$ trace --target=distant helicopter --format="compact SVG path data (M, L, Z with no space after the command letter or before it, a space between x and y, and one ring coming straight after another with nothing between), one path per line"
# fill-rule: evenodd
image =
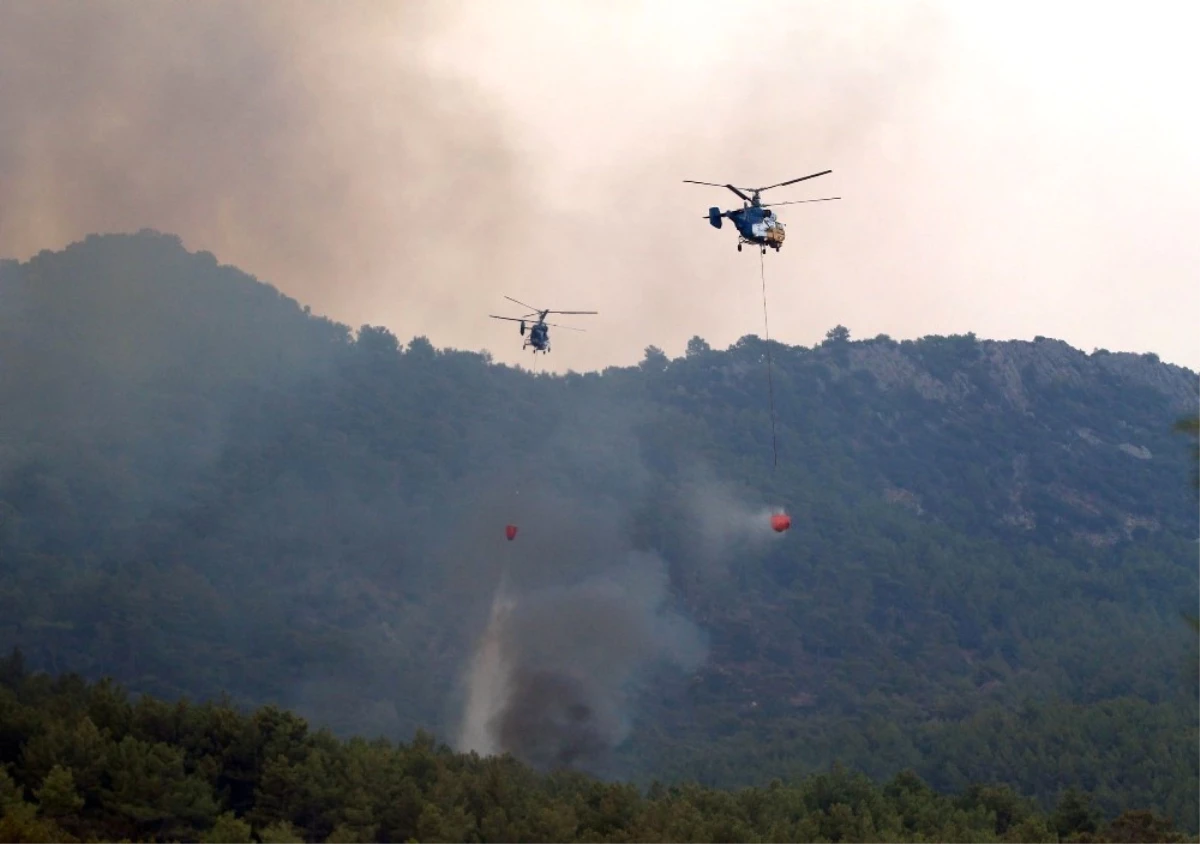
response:
M731 219L739 232L738 251L742 251L742 246L747 243L759 245L764 255L768 247L779 251L786 237L785 227L777 218L774 212L767 209L775 206L835 200L841 197L790 201L764 205L760 201L760 193L766 190L792 184L827 174L833 170L827 170L822 172L761 188L739 188L729 184L721 184L687 180L682 180L687 183L727 188L745 201L743 208L722 212L719 207L710 207L707 217L713 227L718 229L722 227L722 217ZM746 192L753 194L747 197Z
M563 328L567 330L585 331L581 329L546 323L545 318L548 314L593 315L599 313L592 311L561 311L546 309L537 309L510 297L504 296L508 300L527 308L531 308L532 313L520 318L488 315L492 318L520 322L520 335L526 335L526 322L533 321L522 348L533 347L535 353L540 351L544 354L550 352L549 327Z

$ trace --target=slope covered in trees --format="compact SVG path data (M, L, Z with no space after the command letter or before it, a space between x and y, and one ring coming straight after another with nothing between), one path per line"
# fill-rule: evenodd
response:
M881 785L839 767L793 782L722 793L689 784L640 790L564 772L541 777L509 756L484 759L455 753L421 733L410 743L336 739L327 731L311 731L301 718L272 706L243 714L219 702L174 704L145 696L131 702L123 690L107 681L91 686L74 677L29 676L17 653L0 665L0 840L13 842L132 841L293 842L415 841L1016 841L1186 841L1168 820L1138 809L1106 820L1085 793L1069 790L1047 814L1004 786L976 785L953 797L938 794L909 771Z
M1198 405L1196 374L1145 355L1083 353L1055 340L997 343L966 336L853 341L840 329L815 349L773 344L781 465L772 473L761 340L750 335L722 352L697 339L674 361L652 347L639 366L553 378L491 363L484 354L437 350L420 337L403 346L385 330L339 326L167 235L101 236L0 270L0 647L20 646L35 667L116 677L139 692L284 704L337 731L407 737L420 727L456 742L473 687L463 681L502 582L527 629L507 629L505 643L537 668L514 681L535 719L486 736L529 761L566 754L596 773L740 786L811 772L838 760L882 779L910 767L939 791L960 791L973 782L1002 781L1050 806L1067 786L1085 787L1105 813L1149 807L1197 829L1197 649L1179 614L1197 610L1197 510L1187 443L1171 426ZM794 526L783 538L756 529L756 512L786 505ZM585 725L559 732L554 706L564 698L581 703ZM517 542L503 541L505 522L523 526Z

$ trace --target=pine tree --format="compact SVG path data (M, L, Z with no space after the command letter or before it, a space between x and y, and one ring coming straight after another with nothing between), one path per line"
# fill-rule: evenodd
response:
M206 844L251 844L254 840L251 828L249 824L239 819L231 812L225 812L218 817L214 826L200 837L200 841Z
M35 792L41 814L56 821L74 816L83 808L85 801L78 793L72 771L56 764L46 776L41 787Z

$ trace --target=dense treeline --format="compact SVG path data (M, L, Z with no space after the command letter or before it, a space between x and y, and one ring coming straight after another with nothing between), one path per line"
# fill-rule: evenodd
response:
M763 375L765 343L752 335L721 351L696 337L678 359L650 347L640 365L553 378L493 364L486 355L437 349L420 337L404 345L385 330L334 325L207 254L189 254L173 237L145 234L95 238L0 269L0 647L19 645L35 668L117 680L161 699L231 697L241 704L280 703L341 735L456 734L458 682L503 572L517 593L574 582L637 549L666 560L673 606L703 629L709 654L698 670L645 677L617 767L642 784L657 778L729 787L798 778L839 761L880 781L909 768L938 791L960 793L972 782L1006 782L1050 812L1062 791L1078 785L1108 817L1148 808L1195 832L1200 814L1195 642L1179 615L1197 613L1197 512L1184 439L1170 429L1198 401L1196 374L1143 355L1083 353L1057 341L990 343L971 336L856 340L836 329L815 349L773 344L781 462L772 472ZM787 539L759 547L735 544L716 529L729 504L784 504L794 517ZM500 530L509 520L523 525L518 541L506 544Z
M687 784L639 789L568 773L536 774L511 758L455 754L423 733L410 743L337 739L327 731L310 731L304 719L272 706L245 714L222 702L172 703L144 696L133 702L109 680L92 685L71 674L56 679L27 672L19 652L0 663L0 842L133 841L292 842L501 841L856 841L1171 842L1188 840L1169 821L1147 811L1130 810L1111 820L1099 815L1084 792L1064 792L1052 812L1044 813L1005 786L971 785L956 796L940 795L909 771L880 784L840 768L788 782L728 792Z

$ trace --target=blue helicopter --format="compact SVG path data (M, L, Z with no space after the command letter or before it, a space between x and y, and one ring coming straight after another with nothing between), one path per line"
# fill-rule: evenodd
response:
M504 295L508 300L529 309L533 312L519 318L491 315L491 318L510 321L516 321L520 323L519 331L522 336L526 336L527 322L534 322L528 328L528 335L523 344L523 349L532 346L535 354L540 351L544 354L550 352L549 327L564 328L565 330L584 331L584 329L575 328L546 323L545 318L548 314L593 315L599 313L592 311L560 311L545 309L538 309Z
M757 244L764 255L768 247L778 252L782 246L786 236L785 226L769 208L777 206L803 203L836 200L841 197L790 201L763 205L760 201L760 193L770 189L793 184L830 173L832 169L761 188L739 188L729 184L721 184L689 180L682 180L686 183L728 188L745 202L742 208L723 212L719 207L710 207L707 217L711 225L719 230L722 226L722 218L731 219L739 234L737 249L741 252L743 244Z

